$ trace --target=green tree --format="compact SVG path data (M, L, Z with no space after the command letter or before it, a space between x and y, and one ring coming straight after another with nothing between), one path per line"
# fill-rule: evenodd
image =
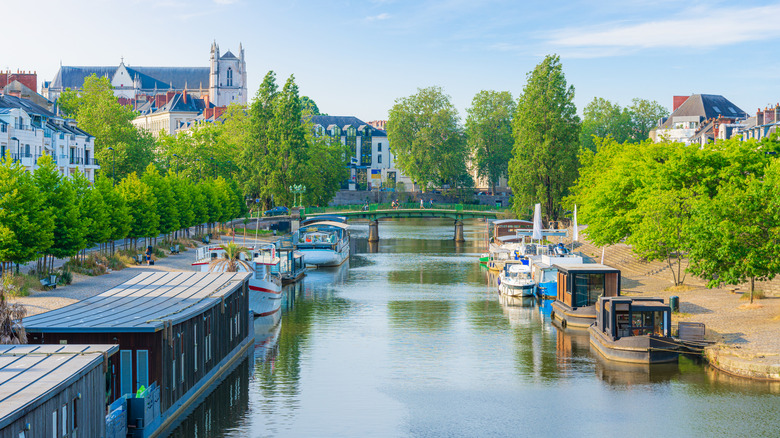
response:
M313 116L316 115L328 115L326 114L321 114L319 108L314 100L307 96L302 96L300 99L303 113Z
M581 127L580 140L581 146L591 150L597 149L594 142L594 137L604 138L608 136L612 137L618 143L623 143L632 139L631 116L627 110L608 100L596 97L583 109L583 118Z
M324 206L328 205L338 191L342 182L349 178L350 172L347 166L349 153L347 146L342 143L339 138L331 137L326 135L320 136L314 136L310 128L307 141L310 145L310 157L306 172L306 177L303 183L306 187L304 198L309 205L315 205Z
M278 88L276 82L276 74L270 70L266 75L249 109L250 138L241 149L239 155L239 165L243 192L254 198L264 196L267 192L266 188L267 182L264 165L266 162L265 158L268 153L270 140L269 135L274 117L274 110L273 103L278 93Z
M52 158L45 154L38 161L38 167L34 172L33 177L44 206L53 219L53 228L50 241L43 245L49 247L47 253L57 258L73 257L82 248L84 234L89 224L89 218L82 219L79 209L79 199L71 180L63 177L57 169Z
M669 116L669 110L656 101L651 101L644 99L634 98L631 105L626 108L631 120L632 134L632 139L636 141L643 141L647 139L651 130L656 126L661 118Z
M84 237L87 247L98 244L106 243L110 239L112 230L111 225L110 216L113 212L108 211L108 205L104 200L101 191L95 187L91 187L84 195L81 201L80 211L83 217L89 217L91 221L90 225L86 230Z
M117 189L122 196L129 210L131 218L130 229L127 235L135 241L140 238L146 238L156 236L159 231L159 216L157 212L157 200L149 186L140 180L134 171L118 184Z
M512 156L512 150L514 143L512 132L512 118L516 109L515 103L510 92L483 91L476 94L472 101L472 106L468 110L468 115L466 123L466 135L474 166L479 177L488 179L491 190L491 194L495 194L495 187L500 177L508 175L508 163Z
M445 184L457 185L470 182L461 180L463 175L467 175L466 164L468 157L468 148L463 130L459 123L459 116L448 95L439 87L434 86L422 89L412 96L397 99L390 111L387 127L388 137L392 145L396 163L401 170L424 188L430 183L441 186Z
M31 174L27 172L21 164L12 160L9 153L0 162L0 262L26 263L47 252L53 241L53 232L54 222L49 208L44 204L44 200Z
M567 85L560 59L557 55L548 55L528 76L527 83L519 100L513 122L515 142L512 159L509 165L509 184L514 194L514 209L517 214L525 213L530 205L538 202L542 203L543 213L548 219L557 220L561 212L561 202L567 194L577 175L577 156L579 140L580 122L574 103L574 87Z
M98 175L95 181L95 186L105 203L108 213L108 227L109 225L108 239L113 242L114 241L127 238L132 228L133 220L131 211L123 195L117 188L113 186L111 179L103 175Z
M195 221L195 213L192 195L192 190L187 180L176 176L171 170L165 175L165 184L171 187L179 217L179 228L188 228L197 224Z
M109 79L105 77L99 78L94 75L85 78L83 88L80 92L66 89L58 99L62 109L77 120L79 128L87 132L95 137L95 156L104 163L111 164L116 160L116 175L120 179L131 172L141 173L148 164L153 160L155 144L154 139L149 132L139 132L131 122L137 116L131 107L119 104ZM111 166L104 166L104 171L109 170ZM112 147L114 151L109 151L107 147Z
M160 233L167 235L172 233L180 228L179 219L179 211L176 204L172 187L165 178L161 176L157 169L153 164L149 164L144 174L141 178L141 181L150 187L156 199L157 214L159 217L159 224L158 228Z

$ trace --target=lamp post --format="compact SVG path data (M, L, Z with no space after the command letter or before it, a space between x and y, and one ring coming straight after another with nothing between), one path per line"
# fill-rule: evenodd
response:
M176 159L176 172L178 178L179 170L179 162L178 158L179 158L178 154L173 154L173 158L174 156Z
M112 187L115 186L115 151L113 147L108 147L107 150L112 151Z
M293 193L294 197L293 207L295 207L296 201L295 203L296 197L296 195L300 195L298 198L298 205L300 208L302 201L302 194L306 192L306 186L304 185L293 185L289 187L290 192Z

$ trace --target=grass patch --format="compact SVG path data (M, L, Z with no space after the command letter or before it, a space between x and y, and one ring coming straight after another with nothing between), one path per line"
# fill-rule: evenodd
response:
M692 314L691 313L681 312L677 311L679 312L672 312L673 316L677 316L679 318L686 318L692 316Z
M246 231L247 238L255 235L256 230L252 229L237 228L236 227L235 232L236 237L242 237L244 234L245 229ZM257 230L257 234L260 235L268 235L273 234L273 230L267 230L259 229L261 230Z
M664 289L665 291L670 292L685 292L690 291L696 289L696 287L684 284L681 285L671 286Z
M163 258L167 257L167 255L164 250L162 245L158 245L158 246L153 248L152 254L157 258ZM165 249L169 249L169 247L165 247Z
M759 309L763 307L763 305L759 303L746 303L738 306L738 309L746 310L755 309Z
M97 276L106 274L108 271L108 261L106 257L102 255L94 253L90 253L86 258L72 258L63 265L63 269L80 274L90 276Z
M760 290L754 290L753 295L754 300L757 299L763 299L766 297L764 291ZM741 294L740 300L749 300L750 298L750 293L751 292L747 291Z
M7 273L2 276L2 285L4 293L9 296L20 297L28 296L32 290L42 290L42 287L37 276L22 274L17 274Z

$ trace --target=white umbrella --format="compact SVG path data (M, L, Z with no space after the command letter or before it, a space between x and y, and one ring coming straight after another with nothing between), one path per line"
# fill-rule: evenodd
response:
M542 237L541 209L541 204L535 204L535 208L533 222L532 239L534 240L541 241Z
M573 241L577 242L578 240L578 229L577 212L577 208L576 203L574 207L573 222Z

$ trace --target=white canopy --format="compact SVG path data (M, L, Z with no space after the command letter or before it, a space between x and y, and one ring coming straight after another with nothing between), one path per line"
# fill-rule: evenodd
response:
M533 225L532 240L542 240L542 235L541 230L542 232L541 213L541 203L535 204L535 208L533 220Z
M578 227L577 212L577 208L576 203L574 207L573 220L573 241L577 242L578 240Z

